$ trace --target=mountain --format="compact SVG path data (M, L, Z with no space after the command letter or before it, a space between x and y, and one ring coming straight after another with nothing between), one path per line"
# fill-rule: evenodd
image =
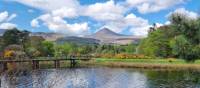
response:
M49 41L54 41L58 39L58 38L65 37L65 35L63 34L56 33L52 33L38 32L32 32L31 31L30 36L40 36ZM3 35L7 29L0 29L0 36L4 36Z
M137 36L124 35L116 33L107 28L104 28L99 31L91 35L84 36L87 38L92 38L102 41L99 43L104 44L118 44L123 45L133 43L138 43L141 39L143 37Z
M104 37L117 36L122 36L124 35L120 34L114 32L107 28L104 28L94 34L95 37L99 37L103 35Z
M100 41L96 39L90 38L78 37L72 36L68 36L66 37L60 38L56 40L56 43L62 44L66 42L74 43L81 44L99 44Z
M143 37L137 36L125 35L116 33L107 28L104 28L95 33L91 35L89 35L82 37L69 36L59 33L52 33L38 32L34 32L30 33L30 36L40 36L49 41L54 41L58 43L70 42L74 43L87 44L115 44L124 45L132 43L138 43L142 38ZM2 29L0 29L0 36L2 36L6 30Z
M3 35L6 30L7 29L0 29L0 36L4 36Z
M51 33L37 32L33 32L29 35L32 36L41 36L45 39L49 41L56 41L57 39L65 37L66 35L58 33Z

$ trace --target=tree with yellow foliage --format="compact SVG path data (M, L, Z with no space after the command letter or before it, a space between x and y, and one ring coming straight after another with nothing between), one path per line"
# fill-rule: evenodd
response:
M4 58L7 59L12 59L14 56L14 51L12 50L6 50L4 53Z

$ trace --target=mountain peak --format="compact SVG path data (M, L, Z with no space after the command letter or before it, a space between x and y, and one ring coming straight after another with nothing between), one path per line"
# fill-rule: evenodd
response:
M95 35L101 35L99 36L110 35L119 36L120 34L114 32L107 28L102 28L102 29L95 33Z
M103 28L97 32L114 32L110 30L111 29L106 28Z

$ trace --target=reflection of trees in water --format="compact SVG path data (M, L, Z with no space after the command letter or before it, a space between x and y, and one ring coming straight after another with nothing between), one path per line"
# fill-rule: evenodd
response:
M5 73L1 74L1 87L4 88L18 88L20 86L25 86L22 88L28 88L28 85L30 85L31 80L30 76L31 77L28 73L27 75L27 72L23 71L21 72L17 72L13 73L15 72L9 73Z
M67 74L63 73L59 73L61 72L58 70L45 70L43 71L36 71L32 73L32 77L33 81L32 84L33 82L33 88L57 88L55 87L59 85L57 84L61 84L59 83L64 81L64 78L63 77Z
M1 75L2 87L3 88L63 88L67 87L78 88L87 88L88 84L88 83L84 74L85 73L81 71L83 70L77 69L69 69L65 70L47 70L35 71L29 72L25 74L22 74L23 72L19 74L20 73L14 74L9 74L5 73Z
M23 88L131 88L136 87L145 88L145 84L146 79L144 75L140 73L136 72L129 72L125 69L121 69L103 68L82 68L78 69L74 69L54 70L38 70L30 72L28 72L25 74L16 75L16 74L11 75L7 75L7 74L2 75L3 85L6 88L16 88L14 87Z
M161 88L159 87L166 88L189 88L187 87L192 88L199 88L200 86L200 80L199 76L200 76L199 72L195 71L192 71L189 70L185 71L148 71L147 70L146 75L148 79L147 83L148 82L149 87L154 88Z
M3 88L129 88L136 87L135 83L136 84L138 84L140 88L145 88L140 86L145 84L145 78L144 75L143 75L139 73L134 73L128 72L124 69L101 68L77 68L79 69L75 69L53 70L36 70L31 72L27 72L24 74L15 74L9 75L5 74L0 76L2 76ZM144 79L144 80L138 81L137 80L140 79Z
M50 88L52 87L48 87L46 86L50 86L50 84L45 84L45 75L48 75L44 73L41 74L40 72L33 72L19 71L21 72L16 72L6 73L2 74L1 77L2 88ZM53 84L52 82L51 86Z

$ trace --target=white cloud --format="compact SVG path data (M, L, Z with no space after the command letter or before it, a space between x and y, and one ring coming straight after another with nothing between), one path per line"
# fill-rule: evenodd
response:
M89 29L88 23L84 22L82 23L78 23L70 24L61 17L59 16L55 16L51 14L46 14L42 15L39 17L33 20L32 19L32 23L33 25L31 26L35 26L35 25L39 26L38 23L39 20L52 31L60 33L64 33L70 35L83 35L87 33L88 33Z
M132 31L133 35L139 36L143 36L146 37L148 33L149 27L151 27L151 25L147 25L143 27L141 27L131 28L130 31L131 33Z
M140 36L146 36L148 34L148 30L150 26L148 22L148 20L146 20L140 17L136 17L134 14L130 14L125 17L125 18L128 25L131 26L130 31L131 33L132 31L133 35Z
M65 17L70 18L77 17L78 15L77 9L73 8L63 7L62 8L52 11L52 15L57 16L59 16L63 18Z
M13 19L18 15L16 14L11 14L10 17L7 11L3 11L5 12L0 12L0 22L7 21L7 22L12 20Z
M0 22L1 22L5 21L8 17L8 12L6 11L2 12L0 14Z
M106 23L105 27L107 27L111 29L111 30L116 32L118 33L123 31L128 28L132 34L133 33L134 35L141 36L146 36L148 32L148 30L150 26L148 22L148 20L146 20L140 17L138 17L135 15L131 13L132 14L129 14L122 19L121 19L117 21L113 21Z
M107 28L108 28L113 31L117 33L119 33L123 31L127 26L124 21L125 20L120 20L122 21L112 21L108 22L103 26Z
M28 9L29 14L30 13L33 13L35 11L32 9Z
M11 21L13 19L17 16L17 14L13 14L7 18L7 21Z
M46 26L51 30L57 32L59 32L71 34L78 34L87 32L89 28L88 26L89 26L87 22L81 23L77 23L71 24L67 23L67 21L63 19L66 18L72 18L80 16L87 16L93 18L98 21L105 21L103 22L118 20L122 18L123 18L124 8L120 6L115 4L114 1L111 0L104 3L97 3L92 5L86 6L80 6L76 5L76 7L66 7L64 6L60 8L52 10L45 14L35 19L33 19L31 23L32 27L40 26L38 20L41 20L45 25ZM81 27L78 27L79 26ZM75 33L72 33L73 32Z
M85 12L83 12L83 15L91 17L99 21L102 21L115 20L119 19L123 17L123 12L124 14L126 9L124 7L117 4L115 4L113 0L109 0L111 1L108 1L104 3L96 3L85 7Z
M94 4L86 5L80 5L79 1L77 0L58 0L60 1L54 0L13 0L15 1L31 7L39 9L44 11L46 13L36 18L31 21L31 26L34 27L39 27L40 25L44 25L53 31L58 32L70 34L76 35L75 34L81 35L79 34L87 33L90 28L88 22L81 22L70 24L65 18L75 19L75 20L80 18L77 17L84 16L89 17L93 19L99 23L103 24L103 26L107 27L114 31L119 33L120 32L124 31L125 29L129 29L133 34L137 35L141 35L145 36L150 26L148 20L144 19L133 14L129 14L125 16L123 15L127 14L130 9L137 9L140 13L144 14L147 13L156 12L167 9L185 2L185 0L175 0L177 1L171 0L127 0L122 4L120 4L114 0L109 0L105 2L100 3L98 2ZM94 25L96 24L91 24Z
M172 23L170 21L166 21L165 24L166 25L168 25Z
M130 26L140 27L141 26L148 25L148 20L146 20L140 17L137 17L133 14L128 14L125 18L126 23Z
M167 9L173 7L173 6L181 4L185 2L187 0L175 0L177 1L171 0L128 0L126 1L129 6L132 7L137 8L138 11L143 14L154 12L158 12L158 11Z
M47 11L50 11L62 8L63 7L72 8L76 8L79 4L80 3L76 0L58 0L60 1L56 0L13 0L16 2L29 6L39 9Z
M176 13L182 14L192 19L196 19L200 16L198 14L192 11L189 11L184 8L179 8L174 11L175 12L170 12L167 16L168 18L171 14Z
M79 6L79 2L76 0L43 0L13 0L15 1L22 4L35 8L48 12L46 14L42 15L41 16L34 19L30 22L31 26L34 27L40 27L39 20L41 20L43 24L49 28L51 30L57 32L71 32L73 28L72 27L78 28L78 24L71 25L66 23L66 21L62 19L66 17L68 18L75 17L79 14L78 13L76 10L77 10ZM83 27L85 27L85 23L84 25L81 24L79 28L75 30L87 29ZM28 11L31 12L32 12L32 10ZM86 26L88 26L87 24Z
M0 12L0 29L11 29L17 26L16 24L10 23L8 22L10 21L18 15L14 14L11 14L10 17L7 11L3 11L5 12Z
M17 27L17 25L12 23L1 23L0 25L0 29L13 29L13 28Z
M151 1L149 0L126 0L127 3L132 6L136 6L136 5L140 4Z
M34 27L39 27L39 21L38 23L37 19L33 19L31 22L31 26Z
M156 23L156 27L160 27L164 25L165 24L160 23Z
M110 0L106 2L102 3L97 3L89 5L81 6L78 0L58 0L60 1L54 0L13 0L15 1L22 4L32 7L52 13L55 16L57 16L71 18L79 16L88 16L94 18L94 19L103 21L108 20L115 20L123 17L123 12L124 14L126 9L121 5L115 4L114 0Z

